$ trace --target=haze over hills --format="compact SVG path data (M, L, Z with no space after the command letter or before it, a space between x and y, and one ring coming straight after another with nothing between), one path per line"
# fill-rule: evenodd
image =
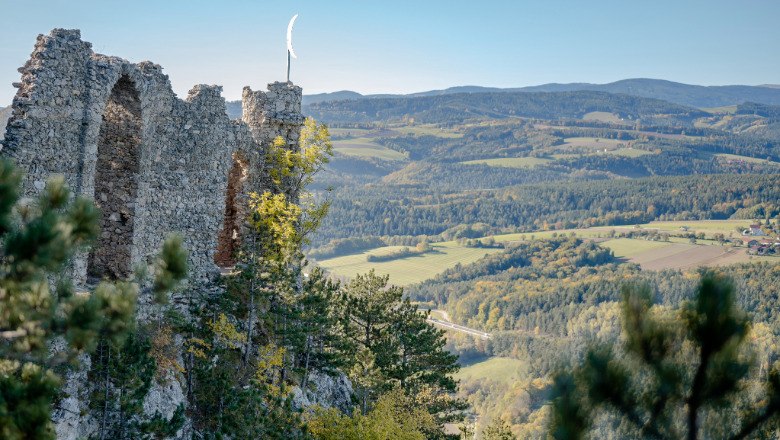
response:
M349 99L430 96L464 93L528 92L601 91L599 92L620 93L642 97L659 99L682 105L697 107L716 107L741 104L748 101L774 105L780 105L780 86L776 85L749 86L743 85L709 86L692 85L663 80L638 78L622 80L606 84L575 83L565 84L554 83L518 88L503 88L472 86L461 86L404 95L364 95L351 91L342 91L304 96L303 105Z
M317 119L330 123L360 123L374 121L391 121L412 118L417 122L430 123L458 123L477 117L501 118L514 117L527 117L547 119L580 118L591 112L607 112L627 121L642 119L657 125L689 125L694 118L706 116L706 113L696 108L680 105L657 99L594 91L567 91L561 92L511 92L465 93L366 99L358 100L323 102L307 106L305 113Z
M758 86L737 85L715 86L705 86L685 84L665 80L640 78L622 80L606 84L577 83L563 84L551 83L542 85L514 88L503 88L476 86L459 86L408 94L363 94L348 90L308 95L304 95L302 103L304 107L335 101L356 101L368 99L427 97L460 94L538 92L570 92L583 91L604 92L614 94L624 94L644 98L657 99L680 105L701 108L710 108L737 105L749 102L771 105L780 105L780 84L766 84ZM228 101L227 112L231 118L238 118L241 114L241 101Z

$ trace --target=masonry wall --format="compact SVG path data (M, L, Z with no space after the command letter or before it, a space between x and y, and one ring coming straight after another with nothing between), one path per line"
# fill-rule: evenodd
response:
M103 210L101 238L97 249L90 255L79 256L74 263L75 278L85 282L88 276L113 278L122 277L137 264L150 262L169 233L180 233L190 254L190 278L207 279L219 272L215 260L220 234L227 237L225 218L236 224L236 206L245 202L249 191L261 192L267 184L267 172L263 168L265 151L276 136L284 136L290 148L297 148L301 124L301 88L288 83L270 83L267 92L244 89L242 119L234 122L227 117L220 86L195 85L185 100L177 99L161 66L147 61L134 64L123 59L93 53L90 43L82 41L78 30L55 29L48 36L39 36L30 59L19 71L22 75L9 120L1 153L12 158L25 171L24 196L34 197L52 174L62 174L74 193L93 199ZM228 192L228 178L236 157L243 159L248 174L240 184ZM230 263L222 251L221 264Z

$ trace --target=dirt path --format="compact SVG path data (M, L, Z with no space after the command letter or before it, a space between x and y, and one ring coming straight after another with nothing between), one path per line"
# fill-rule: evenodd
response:
M457 324L433 318L428 318L427 321L437 326L448 330L452 330L467 334L478 337L482 339L489 339L493 336L489 333L474 329Z

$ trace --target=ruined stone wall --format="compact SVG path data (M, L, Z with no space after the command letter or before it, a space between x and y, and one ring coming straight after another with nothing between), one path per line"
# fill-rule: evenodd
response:
M138 263L150 263L167 234L180 233L190 254L190 278L207 279L218 273L217 261L224 265L231 263L229 254L240 240L236 217L241 219L248 192L261 191L267 184L267 170L263 169L265 151L276 136L283 136L291 149L297 147L301 124L301 88L288 83L269 83L268 92L244 90L242 121L232 121L227 117L220 86L196 85L184 100L178 99L161 67L151 62L131 63L123 59L93 53L90 43L82 41L78 30L55 29L48 36L39 36L30 59L20 70L21 77L3 142L2 154L11 157L25 171L24 196L34 197L52 174L62 174L74 193L93 199L103 212L100 241L91 255L79 256L74 263L76 281L86 281L88 277L122 278ZM247 174L228 187L228 177L237 160Z
M121 279L129 277L132 272L131 262L133 230L138 189L135 177L138 173L139 148L141 141L141 110L139 97L132 82L124 75L114 87L105 108L99 132L98 147L98 156L96 164L94 190L95 204L101 211L101 233L94 251L88 257L87 276L99 279L105 276L110 278Z
M269 83L267 92L244 89L242 120L229 120L219 86L195 85L184 100L177 98L160 66L147 61L135 64L123 59L94 53L90 43L82 41L79 30L54 29L49 35L39 35L30 59L19 71L22 75L5 132L0 154L11 157L24 172L23 196L34 197L44 189L45 183L53 174L60 174L75 194L92 199L101 210L101 235L91 253L77 256L72 266L76 283L92 282L102 278L118 279L127 277L138 264L151 263L167 234L180 233L189 252L189 277L199 282L189 287L210 289L209 281L223 267L234 264L233 253L240 243L249 194L270 188L265 155L274 138L282 135L288 148L297 150L301 126L301 88L289 83ZM86 438L95 433L96 421L87 408L91 389L86 377L90 359L84 358L84 367L67 375L64 387L66 392L54 413L58 439ZM170 371L168 381L154 384L143 402L146 414L160 413L169 419L180 404L187 405L181 373ZM139 299L139 320L148 319L150 296L146 288Z

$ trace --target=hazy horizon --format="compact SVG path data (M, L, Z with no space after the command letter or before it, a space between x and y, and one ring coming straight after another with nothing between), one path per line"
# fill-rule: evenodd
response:
M411 93L468 85L491 87L521 87L552 83L607 83L630 78L651 78L698 85L759 85L780 83L780 58L769 56L780 41L780 27L774 26L774 17L780 16L780 2L757 0L735 6L729 1L659 2L641 6L612 0L586 4L570 1L540 2L536 1L483 3L434 1L421 4L403 1L392 4L354 4L348 1L271 3L263 5L245 0L215 3L173 1L160 4L145 0L129 5L111 1L36 0L22 3L0 0L4 21L3 42L0 46L0 105L9 105L15 91L10 84L20 79L16 69L27 60L39 33L48 34L53 27L78 28L96 52L121 57L136 62L148 59L163 66L180 98L196 84L220 84L227 100L239 99L243 85L264 89L266 83L285 79L285 29L291 15L300 14L293 37L298 60L293 60L291 81L302 86L306 94L351 90L364 94Z

